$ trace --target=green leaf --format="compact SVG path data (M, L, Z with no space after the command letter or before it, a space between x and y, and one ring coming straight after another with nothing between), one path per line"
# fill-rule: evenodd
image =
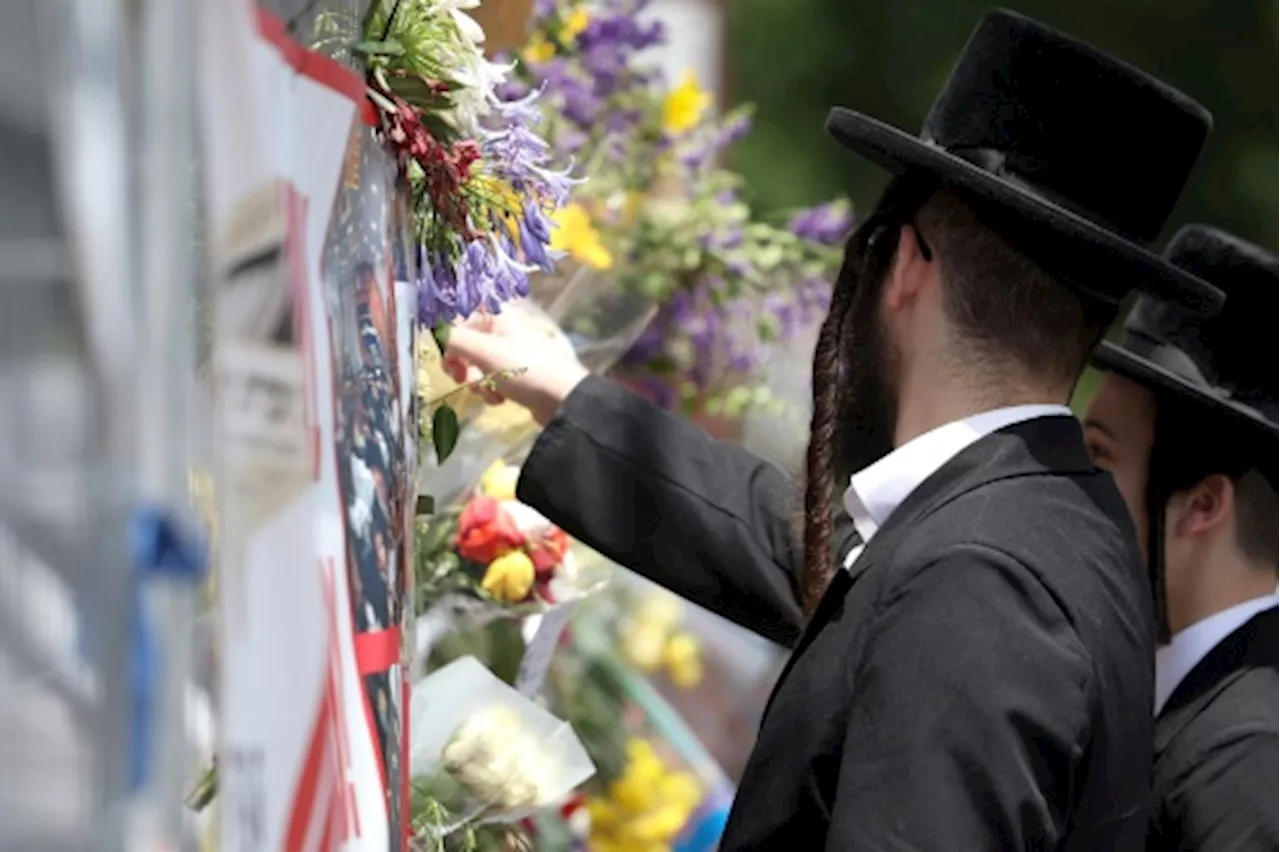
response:
M417 516L421 516L434 514L435 510L435 505L434 498L430 495L422 494L417 496L416 502L415 513Z
M432 439L436 454L438 463L443 463L451 454L456 446L460 430L460 424L456 413L448 404L441 404L435 411L432 421Z
M448 323L440 322L435 325L431 331L433 337L442 355L446 350L450 335L451 327Z
M401 56L405 54L405 47L396 38L390 38L380 41L363 41L356 44L352 49L356 52L371 56Z

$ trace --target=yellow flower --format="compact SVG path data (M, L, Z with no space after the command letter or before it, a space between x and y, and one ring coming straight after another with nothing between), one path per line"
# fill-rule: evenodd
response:
M664 592L658 592L647 597L639 603L634 612L633 619L639 623L661 629L664 633L669 632L680 620L682 613L682 605L674 596Z
M553 250L566 252L575 259L596 269L609 269L613 262L611 254L601 241L600 234L593 225L590 216L584 207L577 203L572 203L557 211L552 217L555 228L551 233L550 246Z
M696 639L687 633L679 633L669 638L663 651L663 663L672 682L678 687L687 689L698 685L701 680L703 671L700 649Z
M587 27L590 20L590 15L584 6L579 6L569 13L559 33L559 38L562 43L567 43L577 38Z
M701 790L698 780L689 772L673 772L662 778L659 782L659 795L666 801L678 804L688 808L691 812L702 798Z
M651 842L660 842L669 840L677 834L687 821L689 814L685 808L677 804L664 804L631 821L628 827L628 834L637 840Z
M663 128L669 133L675 135L683 134L696 126L711 103L711 97L699 88L695 75L689 70L683 76L680 83L668 93L663 106Z
M500 460L496 460L483 474L480 481L480 490L486 495L498 501L515 500L516 485L520 474L520 468L506 464Z
M617 824L618 820L617 808L606 798L593 797L587 800L586 806L591 822L592 832L607 830Z
M545 39L541 34L535 33L521 54L526 63L541 63L546 62L554 58L556 51L555 45Z
M522 551L516 550L499 557L489 564L482 581L482 587L495 599L507 602L518 602L527 597L535 578L535 567L531 559Z
M666 640L666 631L664 627L636 621L627 624L619 633L620 648L626 660L643 672L652 672L662 664Z
M689 772L669 770L648 740L637 738L628 742L626 748L627 762L621 777L614 781L606 798L589 800L587 808L591 817L590 848L599 852L669 852L671 842L685 825L701 799L701 788L696 777Z

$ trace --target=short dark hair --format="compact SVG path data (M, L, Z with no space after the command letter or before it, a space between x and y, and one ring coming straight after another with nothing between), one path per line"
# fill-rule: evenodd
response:
M1220 475L1230 478L1234 490L1237 546L1245 557L1261 566L1277 569L1280 502L1277 496L1277 445L1273 434L1247 423L1235 421L1189 399L1163 394L1158 396L1149 485L1166 497L1172 493L1192 488L1209 476Z
M1237 545L1245 556L1253 562L1277 570L1278 550L1280 504L1275 487L1261 470L1253 468L1234 478L1236 526Z
M1057 384L1074 385L1098 342L1118 314L1119 306L1069 286L1064 276L1051 272L1011 243L1005 230L953 192L936 192L922 207L916 218L926 243L936 252L942 269L944 309L964 344L958 355L969 364L971 359L996 381L1002 381L1008 369Z
M928 248L939 256L944 280L944 306L964 345L956 355L968 372L993 383L1006 384L1012 371L1072 388L1097 342L1118 313L1118 306L1067 286L1065 277L1052 274L1007 241L1005 228L950 191L941 190L928 176L909 174L892 179L872 213L861 222L846 244L843 264L835 282L831 304L815 345L812 376L813 406L806 469L804 540L805 556L797 591L811 613L834 570L830 552L831 520L834 486L831 474L838 430L851 425L838 423L836 387L840 380L841 339L846 319L858 299L878 298L879 288L892 263L900 225L915 221Z

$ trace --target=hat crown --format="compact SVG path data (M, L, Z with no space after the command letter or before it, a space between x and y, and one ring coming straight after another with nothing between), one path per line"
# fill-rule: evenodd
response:
M1203 225L1183 227L1170 242L1164 254L1167 260L1218 286L1228 296L1222 311L1212 318L1197 318L1176 307L1148 296L1141 296L1125 321L1126 337L1121 346L1137 353L1159 346L1167 363L1173 363L1180 375L1210 387L1215 394L1250 406L1274 423L1277 416L1278 364L1269 346L1275 335L1275 318L1280 310L1280 279L1276 256L1253 244L1225 232Z
M999 9L987 15L977 27L925 121L921 138L1026 186L1047 199L1137 243L1148 244L1158 238L1212 126L1211 113L1188 96L1125 63L1071 37L1015 13Z

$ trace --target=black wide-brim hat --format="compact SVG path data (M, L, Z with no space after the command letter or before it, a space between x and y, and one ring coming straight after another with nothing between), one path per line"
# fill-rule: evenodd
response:
M977 27L917 137L856 111L837 107L828 115L827 130L842 144L896 175L921 171L994 212L1031 258L1085 290L1118 301L1134 288L1204 316L1220 310L1224 296L1217 288L1150 251L1182 190L1212 125L1211 115L1203 106L1162 82L1086 44L1015 13L999 9L988 14Z
M1280 378L1274 349L1277 314L1280 310L1280 281L1276 256L1247 241L1208 226L1192 225L1180 229L1164 252L1167 260L1216 284L1225 291L1228 301L1220 314L1204 321L1157 300L1141 297L1125 321L1125 336L1119 344L1106 341L1095 351L1094 364L1162 394L1171 395L1258 436L1274 441L1280 434L1277 428L1277 388Z

